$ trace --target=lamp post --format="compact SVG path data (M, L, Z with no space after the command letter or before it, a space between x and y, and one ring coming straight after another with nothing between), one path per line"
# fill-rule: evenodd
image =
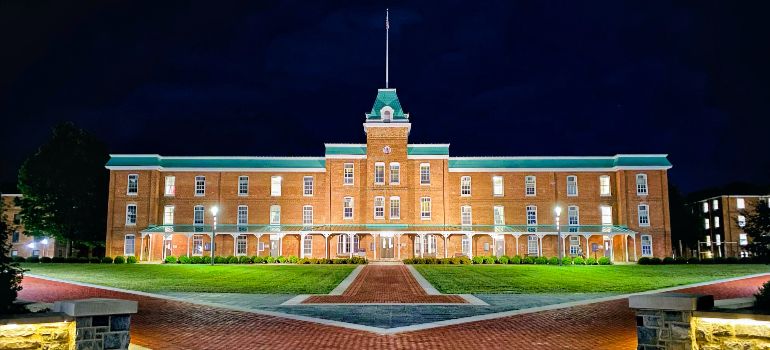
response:
M214 257L215 245L215 238L217 222L218 207L217 206L213 206L210 210L213 216L212 236L211 237L211 263L212 267L214 264L214 260L215 256Z
M559 266L562 266L563 253L561 232L560 229L559 220L560 222L561 207L557 205L554 209L555 216L556 230L557 230L558 242L557 241L558 252Z

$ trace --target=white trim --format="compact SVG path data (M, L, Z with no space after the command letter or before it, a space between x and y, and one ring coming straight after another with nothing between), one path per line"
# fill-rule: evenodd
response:
M399 120L390 119L392 120L389 122L367 122L363 123L364 131L368 133L368 128L373 127L403 127L407 128L407 136L411 130L411 124L408 120L408 115L409 114L405 113L406 119L406 123Z
M136 254L136 234L130 233L124 235L124 240L123 245L124 251L123 255L126 256L135 256ZM133 252L130 254L129 255L126 251L126 241L129 236L133 237Z
M621 157L668 157L668 154L619 154L612 156L486 156L464 157L452 157L451 160L483 160L487 159L508 160L537 159L604 159L602 160L611 159L617 159Z
M419 160L420 159L449 159L449 155L407 155L407 159Z
M448 143L444 144L407 144L408 147L423 147L427 148L432 147L448 147L451 145Z
M128 174L127 177L127 182L126 195L129 196L138 196L139 188L139 174ZM130 180L132 176L134 176L136 180L136 185L135 192L131 192L129 191L131 182L131 180Z
M603 168L457 168L449 167L448 172L599 172L606 171L629 170L667 170L673 167L669 166L640 166L636 167L626 166L617 166L619 167Z
M242 172L326 172L326 168L177 168L154 166L143 167L125 166L105 166L109 170L157 170L165 172Z
M324 146L327 147L367 147L367 144L363 144L357 143L359 144L353 143L324 143Z
M340 154L337 154L333 155L327 155L326 158L329 159L367 159L367 155L348 155Z
M138 218L138 205L135 203L128 203L126 204L125 217L125 226L136 226ZM128 210L132 205L134 208L134 214L133 223L129 223L129 210Z

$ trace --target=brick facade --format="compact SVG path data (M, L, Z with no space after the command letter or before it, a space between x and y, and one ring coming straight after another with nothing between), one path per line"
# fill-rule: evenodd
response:
M123 255L125 235L136 235L135 255L155 260L163 256L162 232L142 238L142 230L164 223L164 206L174 206L173 224L193 225L194 206L204 206L204 225L212 224L213 218L209 208L219 206L218 225L236 225L239 206L248 206L248 225L269 225L271 206L280 206L280 225L303 225L303 206L313 206L313 225L334 225L338 230L300 230L276 232L247 233L247 255L271 255L271 244L281 243L277 254L302 256L303 238L312 239L311 257L334 257L351 255L337 245L343 235L358 234L360 255L379 260L390 237L394 240L393 260L416 255L415 239L423 235L435 235L435 250L426 246L422 256L491 255L527 255L528 232L496 234L494 230L472 229L422 230L424 226L444 227L461 225L461 207L470 205L472 225L494 225L494 206L503 206L504 225L527 225L526 206L537 206L537 225L554 225L553 209L557 204L563 208L561 224L564 232L568 232L567 213L569 206L578 206L580 225L602 225L601 205L611 207L611 224L623 226L639 234L614 234L603 237L602 231L579 236L580 252L585 255L612 255L614 260L621 261L643 256L640 234L652 237L652 255L661 257L671 255L667 178L667 166L594 166L580 167L542 166L526 168L451 165L454 159L461 162L468 159L448 157L448 145L414 145L407 142L412 125L407 120L373 119L369 114L365 123L366 145L327 144L327 157L310 159L324 165L314 168L292 168L281 166L243 168L237 165L221 167L208 164L193 168L167 165L137 165L111 162L107 236L107 255ZM173 234L166 255L185 255L192 243L189 233ZM236 255L235 237L239 233L219 232L215 254ZM557 255L557 237L543 234L537 241L544 256ZM525 176L536 176L536 194L529 196L525 194ZM282 177L280 197L271 195L271 179L274 175ZM136 225L126 225L126 206L136 205ZM636 178L640 173L646 176L647 193L638 196ZM195 195L195 176L205 176L205 195ZM567 194L567 176L577 176L577 196ZM639 204L647 205L649 225L639 226ZM384 197L384 217L375 218L375 197ZM504 193L495 196L493 189L493 176L502 176ZM400 214L397 219L390 216L390 206L394 197L400 198ZM610 177L610 194L600 195L600 177ZM175 178L175 194L166 196L164 186L168 176ZM460 182L465 175L471 178L470 195L461 194ZM313 195L303 194L303 181L308 175L313 178ZM240 176L248 176L248 195L238 195ZM129 177L138 175L137 193L127 194ZM421 198L430 198L430 216L421 216ZM430 184L421 183L421 165L429 164ZM399 183L391 183L391 166L394 162L399 165ZM352 217L344 218L344 206L348 196L353 202ZM375 167L384 164L384 182L375 182ZM344 174L346 163L353 168L353 182L346 185ZM572 157L544 158L544 162L576 162ZM463 252L463 236L471 241L470 251ZM151 161L172 163L169 159L150 155ZM593 243L601 247L599 251L586 254ZM208 162L204 157L187 157L189 161ZM201 233L205 247L210 235ZM232 161L255 161L247 156ZM260 252L258 241L266 246ZM335 148L351 151L331 152ZM285 159L275 157L276 164ZM489 162L497 158L480 159Z
M765 205L770 202L770 195L723 195L692 202L691 209L701 217L701 223L703 230L700 249L701 257L707 258L726 257L744 257L749 255L746 245L752 240L745 233L739 222L739 217L747 217L754 209L759 201L764 201ZM743 201L743 208L740 207L739 201Z
M16 198L20 198L22 194L3 194L2 197L4 212L4 217L0 219L5 221L12 230L12 233L8 240L11 245L10 252L11 256L18 256L26 258L33 256L45 257L64 256L66 252L64 246L57 244L56 240L52 238L46 238L36 239L31 235L27 235L23 222L20 216L21 209L16 203Z

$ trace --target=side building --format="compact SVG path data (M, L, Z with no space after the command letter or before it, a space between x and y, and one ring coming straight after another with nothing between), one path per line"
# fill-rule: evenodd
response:
M0 219L5 220L8 225L12 230L12 234L8 239L11 246L10 253L11 256L17 256L26 258L34 256L41 257L46 257L63 256L64 252L64 247L57 245L55 239L45 237L37 239L31 235L27 235L25 228L20 215L21 209L16 202L16 198L21 198L22 194L2 194L2 198L4 211L4 217Z
M135 255L143 261L160 260L169 255L210 255L212 233L215 232L215 255L260 255L326 258L360 256L376 260L394 260L412 257L441 257L490 255L557 256L558 236L562 236L565 256L606 256L615 261L633 261L643 256L671 256L667 171L672 167L665 154L586 157L450 157L449 144L409 144L411 125L408 114L404 112L395 89L379 89L370 113L366 113L363 124L366 144L326 144L324 157L170 157L153 154L112 155L106 166L110 171L106 255ZM562 209L558 219L555 214L556 206Z
M744 231L746 223L746 215L754 209L759 201L764 201L765 205L770 205L770 195L721 195L696 201L692 208L701 218L704 234L699 246L699 255L703 258L734 257L747 257L751 254L745 247L752 241Z

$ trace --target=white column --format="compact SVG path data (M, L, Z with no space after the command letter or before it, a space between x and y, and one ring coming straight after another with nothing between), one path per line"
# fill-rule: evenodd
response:
M376 260L376 252L377 242L380 237L379 235L371 234L371 235L373 242L373 259Z
M446 233L442 233L442 234L444 241L443 240L444 248L444 258L447 258L448 252L448 236L450 236Z
M419 234L418 237L420 244L420 257L422 258L424 256L425 246L424 234Z
M348 234L349 240L349 255L351 259L353 255L353 244L354 234Z
M282 245L283 237L283 233L278 233L279 241L279 256L283 256Z
M145 235L143 234L139 234L141 235L140 244L140 256L139 260L142 261L143 257L143 248Z
M329 257L329 246L328 248L329 240L328 242L329 235L328 233L324 233L325 245L325 258L328 259Z
M634 234L633 233L632 237L634 249L634 260L637 261L638 261L637 253L636 240L636 235Z
M396 237L396 244L395 244L397 251L397 256L400 261L400 249L401 245L400 244L400 240L401 234L397 234Z
M149 245L148 259L150 259L147 261L152 261L153 249L153 234L150 234L149 239L148 245Z
M237 256L237 236L235 234L231 234L231 236L233 239L233 256Z
M473 243L472 234L466 234L467 239L468 237L469 243L469 247L468 256L471 260L473 257Z
M259 247L260 241L261 243L261 238L262 234L258 234L256 235L257 239L256 249L256 253L259 257L260 254Z
M497 256L497 249L496 251L497 245L497 235L495 234L493 235L491 235L493 241L492 248L493 252L493 256Z
M625 262L629 262L628 245L628 235L626 234L623 235L624 243L625 261Z
M301 233L300 236L301 240L300 241L300 258L304 258L304 242L306 238L304 233Z
M519 255L519 237L522 235L520 234L513 234L515 241L516 255Z
M541 235L537 235L538 239L538 248L539 252L538 256L543 256L542 244L542 240L543 236Z
M563 255L564 257L568 256L567 253L568 252L567 247L567 241L569 237L568 235L563 237L563 243L562 241Z
M502 239L503 237L502 241L503 249L503 255L507 255L506 246L505 234L502 234Z
M187 257L190 257L191 243L191 234L187 234Z

